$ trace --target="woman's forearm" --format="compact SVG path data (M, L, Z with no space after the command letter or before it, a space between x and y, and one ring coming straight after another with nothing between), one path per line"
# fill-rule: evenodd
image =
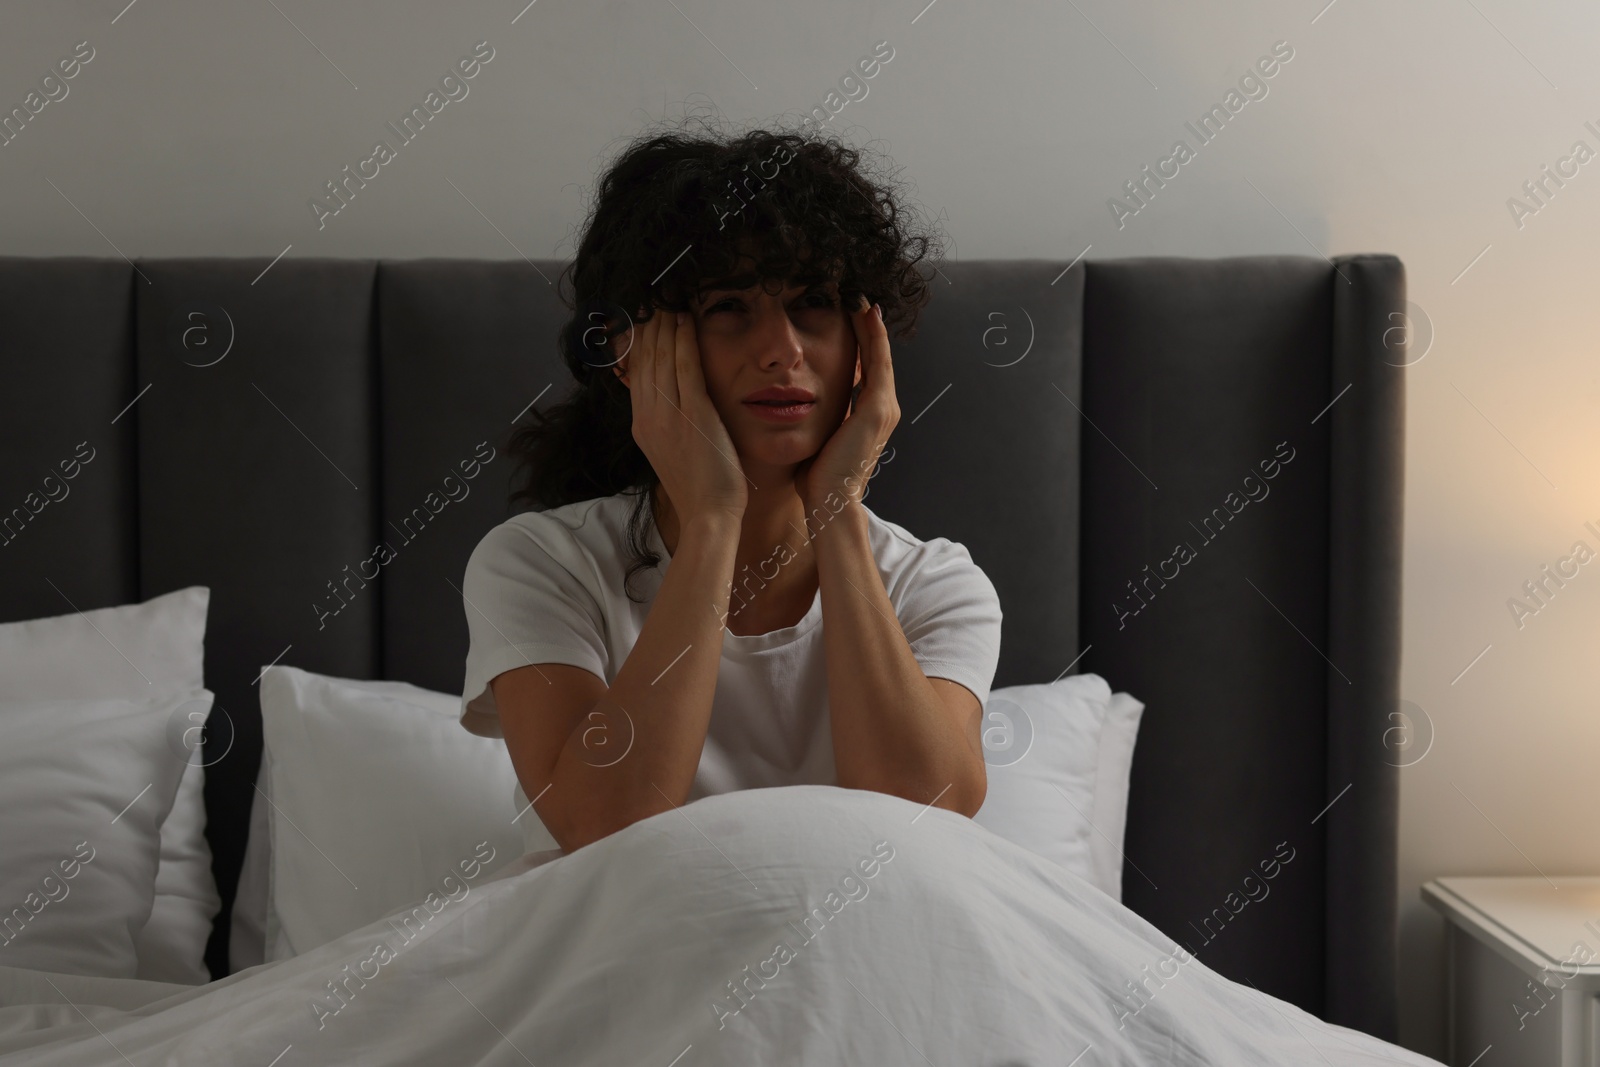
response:
M888 597L870 547L868 520L864 509L852 502L830 520L815 540L823 611L831 729L838 784L848 788L871 789L971 815L982 801L985 783L981 756L916 661Z
M723 626L740 533L736 517L689 518L681 529L673 558L636 642L601 702L579 723L557 760L551 786L566 795L587 797L575 848L685 802L692 785L708 730L722 648Z

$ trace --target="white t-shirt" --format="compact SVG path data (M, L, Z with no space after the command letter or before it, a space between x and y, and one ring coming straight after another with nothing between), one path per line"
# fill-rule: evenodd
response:
M462 582L470 636L460 722L481 737L503 737L490 680L505 671L531 664L558 663L579 666L611 685L642 630L671 558L646 507L645 540L663 562L636 572L630 585L642 602L629 600L623 584L631 560L626 526L639 497L626 492L538 512L522 512L491 529L471 553ZM820 589L807 613L798 624L758 635L738 636L726 629L707 735L688 800L744 789L801 784L837 784L831 737ZM1002 613L996 590L964 546L941 537L922 542L898 525L879 518L862 504L869 518L869 542L887 594L914 656L926 675L956 681L986 703L998 662ZM519 787L514 798L529 851L556 848ZM739 590L761 586L755 567L734 576L735 608Z

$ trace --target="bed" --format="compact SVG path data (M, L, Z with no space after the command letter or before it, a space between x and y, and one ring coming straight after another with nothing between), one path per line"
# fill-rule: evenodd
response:
M1200 940L1204 966L1328 1022L1390 1042L1396 1037L1396 767L1389 745L1398 687L1405 289L1395 256L1355 255L1328 260L1291 256L941 262L917 337L894 342L902 420L867 506L918 535L962 542L995 584L1006 615L996 689L1092 671L1145 702L1128 785L1121 903L1167 937ZM441 496L440 483L484 442L498 447L531 405L553 402L567 382L552 342L561 316L556 261L0 258L0 308L7 332L0 500L19 502L82 441L97 456L66 497L11 526L0 571L0 623L129 603L198 584L210 590L203 679L216 698L204 736L206 837L221 903L204 959L214 980L229 976L231 911L244 865L263 747L258 680L266 663L459 693L467 637L458 577L478 538L508 514L509 462L485 462L470 494ZM1212 938L1206 920L1285 841L1298 858L1265 903ZM329 596L383 537L403 547L356 596ZM1281 471L1259 499L1246 479L1276 460Z

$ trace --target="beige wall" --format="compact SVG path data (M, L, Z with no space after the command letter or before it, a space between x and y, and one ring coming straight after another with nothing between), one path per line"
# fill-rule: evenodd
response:
M1506 601L1581 538L1600 551L1600 450L1600 227L1600 160L1588 163L1519 227L1506 202L1581 139L1598 151L1600 10L1578 0L1377 3L1372 0L1186 3L936 1L787 4L703 0L578 4L505 2L229 3L192 0L33 0L0 9L0 108L10 109L81 40L95 56L0 154L0 254L50 255L567 256L595 168L644 119L702 100L743 121L810 109L880 40L895 54L836 120L892 152L930 211L943 213L959 258L1178 255L1397 253L1437 337L1410 374L1403 695L1424 709L1437 732L1431 751L1403 774L1400 846L1404 1042L1423 1052L1441 1051L1440 920L1418 902L1419 883L1448 873L1568 873L1600 870L1600 654L1600 563L1588 565L1519 630ZM481 40L494 54L453 101L321 230L307 204ZM1280 40L1294 51L1231 123L1119 229L1106 202L1176 139Z

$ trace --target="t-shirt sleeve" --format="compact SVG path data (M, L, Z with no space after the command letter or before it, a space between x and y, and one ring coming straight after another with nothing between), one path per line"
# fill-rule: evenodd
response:
M470 634L459 722L472 733L488 737L504 737L490 681L503 672L530 664L561 663L585 668L603 679L607 677L607 651L603 613L594 590L579 579L581 574L592 571L567 528L532 511L492 528L482 539L469 558L462 581L463 604Z
M917 549L920 559L911 576L899 613L903 629L915 659L928 677L944 678L962 684L986 704L998 664L1003 616L998 595L990 579L972 559L965 546L941 537L924 543Z

